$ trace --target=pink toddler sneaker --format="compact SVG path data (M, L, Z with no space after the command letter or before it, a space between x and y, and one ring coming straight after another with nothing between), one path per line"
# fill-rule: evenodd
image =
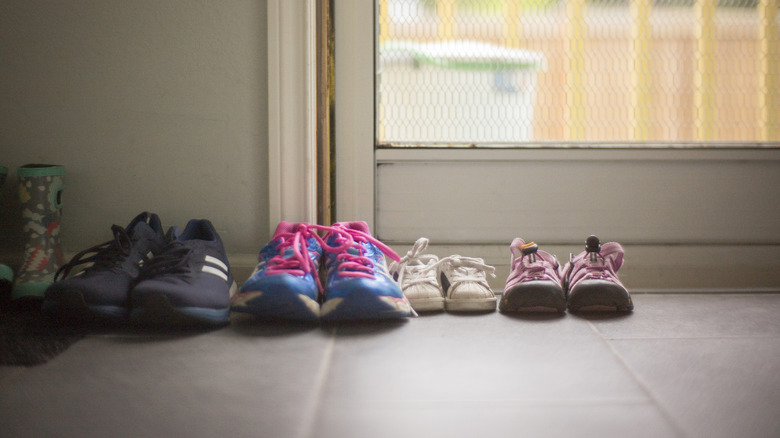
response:
M601 245L597 237L592 235L586 241L585 251L576 256L570 256L570 260L564 268L563 283L567 294L569 310L573 312L582 311L633 311L633 304L628 291L618 279L617 272L623 263L624 251L620 244L612 242Z
M561 281L560 265L556 257L544 251L538 250L538 245L533 242L527 243L522 238L515 238L510 246L512 256L511 263L511 271L506 283L499 305L499 311L504 312L564 312L566 308L566 300Z

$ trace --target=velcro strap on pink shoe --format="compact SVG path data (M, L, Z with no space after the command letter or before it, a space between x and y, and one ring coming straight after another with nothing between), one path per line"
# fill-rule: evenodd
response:
M610 242L601 245L600 255L606 259L610 258L609 259L611 262L615 271L616 271L622 266L624 254L624 250L620 244L616 242Z

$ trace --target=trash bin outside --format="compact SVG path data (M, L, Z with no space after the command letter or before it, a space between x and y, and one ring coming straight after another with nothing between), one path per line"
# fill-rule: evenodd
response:
M398 143L491 143L496 144L525 142L533 140L533 124L537 77L538 71L546 69L546 59L542 53L472 41L451 41L428 43L393 41L381 46L377 81L379 88L379 136L381 142Z

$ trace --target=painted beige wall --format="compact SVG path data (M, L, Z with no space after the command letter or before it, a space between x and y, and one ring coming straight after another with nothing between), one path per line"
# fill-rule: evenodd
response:
M67 168L64 196L63 241L66 251L73 252L109 239L111 223L125 225L143 209L159 213L165 225L184 225L191 218L210 218L221 234L229 253L254 254L268 238L268 145L266 0L5 0L0 3L0 164L9 167L9 178L1 192L0 253L7 253L21 245L15 169L29 161L61 164Z

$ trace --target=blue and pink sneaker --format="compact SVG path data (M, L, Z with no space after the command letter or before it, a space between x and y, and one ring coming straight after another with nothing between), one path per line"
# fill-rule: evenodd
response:
M624 251L620 244L613 242L602 244L596 236L590 236L586 241L585 251L576 256L572 256L564 269L563 280L564 289L567 293L569 311L573 312L582 311L633 311L633 305L629 292L618 278L617 272L623 264Z
M260 250L258 264L254 272L231 300L231 309L237 312L249 314L261 319L281 319L305 321L318 321L320 313L319 297L322 291L318 275L320 261L323 251L320 243L321 239L308 224L286 222L282 221L278 226L270 242Z
M540 251L534 242L526 243L522 238L515 238L510 246L511 256L511 271L498 307L501 312L565 312L567 305L566 297L562 286L560 265L556 257L544 251Z
M372 236L366 223L362 221L336 223L329 227L316 227L327 232L324 239L325 265L327 272L324 300L321 307L321 319L328 321L405 318L416 315L398 285L389 274L385 259L385 255L396 261L401 260L390 248Z

